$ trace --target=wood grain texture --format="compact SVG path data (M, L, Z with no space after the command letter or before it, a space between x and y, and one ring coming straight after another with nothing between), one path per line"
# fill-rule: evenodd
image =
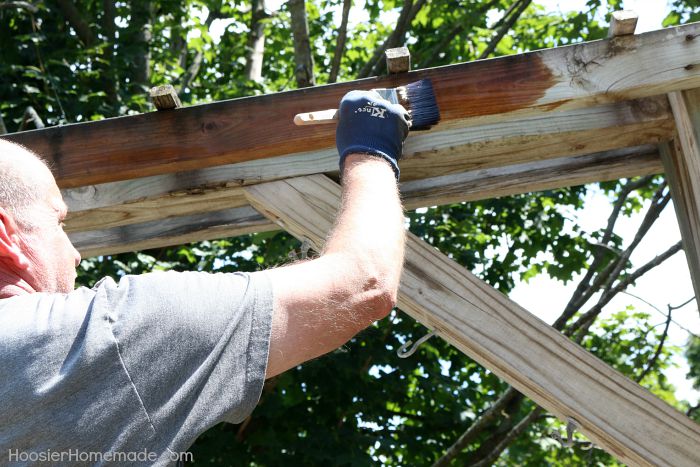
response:
M700 88L688 91L670 93L669 97L676 123L678 135L674 142L661 145L660 149L667 179L670 187L674 206L681 233L682 241L688 264L695 293L696 301L700 306Z
M409 49L406 47L389 48L385 51L385 55L388 73L392 74L399 73L404 73L409 71L411 66L411 59Z
M510 166L475 170L454 174L401 183L401 191L405 207L410 210L420 207L492 198L590 183L660 173L664 171L655 145L637 147L573 157L552 159ZM154 179L138 187L135 180L94 186L90 190L78 189L64 190L64 195L69 207L69 214L66 220L66 231L70 233L78 232L108 230L117 227L137 224L247 205L242 186L223 183L206 187L199 186L182 191L165 192L159 195L154 190ZM128 200L130 186L136 199ZM142 196L148 192L155 193L152 198ZM157 243L157 238L150 238L151 245ZM155 232L147 229L142 231L147 235ZM119 199L127 199L124 203L118 204ZM100 237L99 232L93 232L94 236ZM192 225L193 231L198 229L197 225ZM100 203L118 202L112 205ZM74 207L83 208L73 212ZM120 187L123 182L129 187ZM268 226L261 226L265 231Z
M697 466L700 462L700 426L592 355L424 242L409 234L406 263L399 296L399 307L437 333L441 337L489 369L561 419L572 417L580 424L582 433L621 461L632 465ZM253 205L262 213L297 237L309 239L320 252L327 231L331 228L340 199L340 186L322 176L308 176L244 188Z
M700 23L680 27L524 54L319 87L189 107L173 112L159 112L12 134L3 137L23 144L48 158L55 168L60 187L73 187L182 171L297 153L300 148L310 151L332 148L334 139L332 126L294 127L293 116L301 112L335 107L341 96L351 89L365 89L403 85L424 78L432 79L442 118L441 129L505 121L532 115L541 115L556 109L573 109L655 95L700 86L700 39L686 40L700 32Z
M503 167L475 170L449 175L410 181L401 183L401 192L405 208L409 210L421 207L479 200L554 189L585 184L639 176L664 173L657 147L650 145L638 147L628 148L587 155L545 160Z
M175 196L174 201L168 198L76 212L68 218L66 229L84 257L113 254L127 251L168 246L190 242L274 230L279 227L261 216L251 216L249 211L237 209L208 213L231 202L230 208L240 205L244 197L243 187L233 186L189 195ZM404 183L401 188L404 204L407 209L441 204L476 200L522 193L532 190L546 190L571 185L658 173L662 171L661 161L653 145L589 155L549 160L508 167L486 169ZM110 198L104 191L99 199L103 201ZM165 217L166 212L174 213L172 217ZM211 196L216 200L210 205Z
M663 96L556 112L544 115L527 116L516 120L463 127L442 127L441 131L424 134L411 135L405 143L404 156L400 164L403 181L427 178L473 170L532 162L552 158L587 154L665 141L672 138L674 127L667 98Z
M613 37L634 34L638 20L638 14L630 10L620 10L612 13L608 33L608 37Z
M69 233L69 238L84 258L177 245L193 242L234 236L277 229L277 227L250 207L246 207L196 214L97 231L77 232Z
M438 132L412 134L406 144L404 160L400 162L404 182L481 170L495 169L527 163L540 164L546 159L617 149L630 145L657 143L673 136L673 118L665 96L566 111L551 112L545 116L531 117L509 122L448 129ZM335 148L197 170L87 186L62 190L69 209L68 228L72 231L114 227L192 213L241 206L238 187L282 178L337 171L337 155ZM635 163L647 163L631 158L628 174L623 167L614 171L621 177L645 171ZM523 185L526 192L539 189L535 179L532 190ZM572 178L570 182L562 178L562 184L577 182ZM521 187L522 178L513 184Z

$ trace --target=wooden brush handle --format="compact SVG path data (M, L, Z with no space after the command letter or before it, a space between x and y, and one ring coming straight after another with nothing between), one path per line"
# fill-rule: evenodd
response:
M299 126L307 125L324 124L335 123L338 119L337 115L338 109L329 109L327 110L310 112L297 114L294 118L294 123Z

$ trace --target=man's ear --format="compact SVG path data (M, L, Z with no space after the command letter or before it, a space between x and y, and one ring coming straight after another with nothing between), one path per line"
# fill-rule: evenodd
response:
M13 264L20 269L27 269L29 266L29 262L26 256L21 250L18 239L18 228L13 216L4 208L0 206L0 258L7 258Z

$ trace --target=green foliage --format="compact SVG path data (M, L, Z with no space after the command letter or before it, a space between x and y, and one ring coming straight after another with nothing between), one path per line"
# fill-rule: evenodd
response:
M34 107L48 125L82 122L152 110L144 92L148 86L168 83L184 87L179 95L185 105L285 90L294 87L294 49L286 4L264 19L266 36L262 83L245 80L247 36L251 22L250 3L237 0L159 0L115 3L110 14L99 0L74 0L93 38L83 41L60 10L57 0L39 1L37 14L24 9L0 9L0 111L9 130L15 131L28 104ZM259 405L249 420L238 426L220 425L203 434L192 448L198 465L377 465L425 465L434 462L507 388L498 378L438 338L430 339L409 359L396 359L395 352L405 341L420 338L427 330L400 313L394 313L328 356L292 370L267 383ZM506 294L520 278L526 280L544 272L566 284L591 264L593 245L602 239L602 230L583 232L575 223L577 212L583 208L584 186L446 206L408 213L409 229ZM286 234L268 233L84 260L79 269L79 284L91 286L101 277L165 270L250 271L286 263L292 250L300 251L299 243ZM513 1L428 0L405 35L415 62L421 68L477 59L494 35L494 26ZM596 18L622 6L622 1L609 1L603 13L600 0L590 0L582 11L562 14L546 13L536 2L530 5L492 54L502 55L602 38L606 29ZM595 325L583 345L631 378L638 375L655 350L660 333L643 314L626 309ZM564 449L547 437L552 430L564 427L544 416L511 444L496 465L617 465L601 450ZM403 2L367 0L354 7L368 19L352 22L339 80L353 79L393 28ZM332 10L343 5L340 0L308 0L307 7L318 84L326 83L338 34ZM641 384L678 406L663 372L676 349L666 346ZM674 1L665 25L698 20L698 1ZM639 211L661 181L657 180L628 198L621 211L624 216ZM486 447L500 425L493 424L454 463L461 466ZM688 352L693 379L700 381L697 341ZM612 201L624 181L600 184ZM527 400L512 414L518 419L535 406ZM186 83L189 69L200 59L199 71ZM621 247L622 239L613 235L612 246Z
M687 377L693 381L693 386L696 390L700 390L700 337L695 336L691 336L686 353L686 357L688 361L690 369Z

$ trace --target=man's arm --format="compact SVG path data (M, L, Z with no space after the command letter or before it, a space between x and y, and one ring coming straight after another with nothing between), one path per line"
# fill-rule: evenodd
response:
M374 321L385 317L395 305L403 261L405 237L403 213L397 188L395 169L386 158L362 154L345 154L341 153L343 170L342 177L343 182L342 201L336 224L320 257L313 260L267 271L273 284L274 310L270 348L266 377L272 377L305 361L315 358L340 346ZM342 125L354 125L352 121L343 121L342 115L338 132L343 130ZM402 128L398 149L397 159L405 133ZM388 151L379 144L383 155ZM395 140L398 135L386 135Z

